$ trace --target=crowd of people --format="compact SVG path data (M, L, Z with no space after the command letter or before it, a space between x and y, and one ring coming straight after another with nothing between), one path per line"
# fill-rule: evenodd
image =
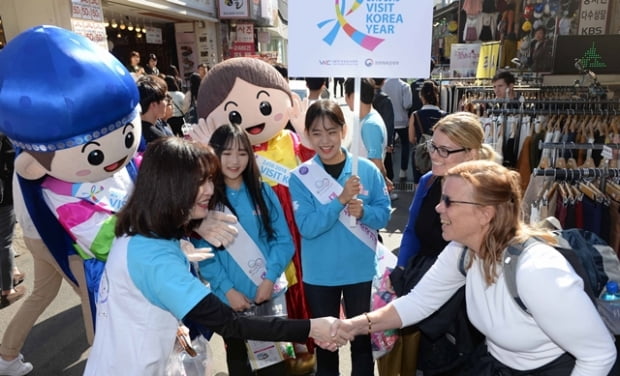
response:
M300 120L282 115L295 101L286 87L235 71L228 85L219 85L218 92L205 89L211 73L204 67L190 76L188 88L173 65L162 78L155 54L149 54L147 67L140 67L140 54L132 51L130 68L139 96L141 137L124 136L124 145L143 154L137 174L128 187L125 204L113 213L113 237L97 293L96 333L85 370L86 375L130 375L163 374L181 323L213 330L224 337L230 376L257 374L250 363L245 339L303 342L312 337L316 344L316 376L339 375L338 348L350 340L353 375L374 375L371 333L402 327L399 356L388 353L379 366L382 375L415 374L417 368L427 375L607 375L616 359L615 343L583 288L583 282L568 262L549 245L555 242L549 232L525 224L521 218L521 187L519 174L499 165L494 151L483 143L483 130L477 115L463 112L447 114L438 107L438 89L433 81L425 79L414 93L403 79L361 79L360 106L361 139L359 150L349 150L342 144L349 129L340 105L332 99L322 99L328 81L321 79L307 80L312 98L291 141L298 151L302 143L312 154L289 168L286 190L261 177L260 154L274 143L273 138L256 140L266 123L246 125L250 109L285 125ZM413 174L416 187L390 288L400 297L373 312L369 303L380 229L388 226L395 191L392 155L396 136L401 146L399 179L407 179L409 166L416 168L409 151L423 136L433 167ZM46 296L26 322L11 323L0 345L0 374L25 375L34 368L19 352L38 315L53 298ZM267 304L287 292L288 285L300 284L312 318L253 317L242 314L256 306ZM505 249L534 237L543 240L523 255L516 273L521 298L530 311L524 312L507 291L502 266ZM16 272L7 272L2 247L2 290L16 295ZM504 74L495 78L498 96L510 96L514 80ZM45 266L41 260L35 274L47 268L56 290L61 278L49 254ZM354 80L342 80L346 105L354 110ZM196 123L205 138L191 140L182 127L187 122ZM286 272L300 248L299 281ZM283 362L261 370L258 374L286 374ZM230 98L257 100L246 108ZM418 354L417 366L405 358ZM412 110L415 95L422 105ZM45 252L32 243L30 252Z

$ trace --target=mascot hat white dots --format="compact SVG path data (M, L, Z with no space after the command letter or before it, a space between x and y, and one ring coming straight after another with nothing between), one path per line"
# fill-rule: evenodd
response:
M134 81L128 71L113 55L84 37L62 28L44 25L26 30L10 41L0 53L0 131L7 135L15 145L23 149L42 152L60 150L81 145L98 138L123 126L137 116L136 107L139 103L139 95Z

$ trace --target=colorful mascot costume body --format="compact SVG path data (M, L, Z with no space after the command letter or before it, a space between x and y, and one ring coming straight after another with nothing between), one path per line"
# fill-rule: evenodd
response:
M253 145L264 180L272 186L282 205L295 245L295 253L293 257L293 267L288 268L287 275L289 286L287 293L287 306L289 318L310 318L310 313L306 303L303 290L300 254L300 237L295 221L288 185L288 171L314 156L314 151L302 144L299 135L303 135L304 121L300 101L292 95L287 82L278 71L266 62L251 58L233 58L218 64L211 69L203 80L198 94L197 109L200 120L192 133L192 137L206 144L212 132L217 126L228 123L237 125L246 130ZM284 128L290 120L298 133L292 132Z
M54 26L38 26L21 33L5 47L0 55L0 130L8 136L18 150L15 166L27 212L41 238L42 246L49 250L64 276L74 287L79 286L88 340L92 343L94 302L99 276L114 236L114 213L122 207L133 189L136 167L133 159L141 137L141 122L139 112L139 95L134 81L124 66L113 56L84 37ZM70 261L77 254L84 258L83 271L75 269L75 263ZM22 345L28 332L24 325L10 323L9 328L22 327ZM89 299L85 297L84 290L87 286ZM36 274L34 290L38 288ZM35 307L42 312L46 307ZM19 320L20 311L13 320Z

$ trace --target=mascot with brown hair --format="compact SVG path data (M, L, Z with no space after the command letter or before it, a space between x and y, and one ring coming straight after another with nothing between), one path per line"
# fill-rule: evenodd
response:
M286 272L288 282L287 301L288 318L310 318L310 313L303 290L300 251L301 238L294 220L294 214L290 194L288 190L288 171L314 156L314 150L302 144L305 114L298 96L291 93L288 83L280 73L271 65L261 60L252 58L233 58L217 64L210 70L202 81L198 95L197 107L199 122L190 133L191 137L207 144L213 131L219 126L225 124L235 124L247 132L254 149L263 179L273 188L282 206L294 241L295 251L292 262ZM297 374L307 373L314 365L314 357L305 353L306 348L296 345L297 359L292 366L291 372ZM284 129L290 121L297 133Z

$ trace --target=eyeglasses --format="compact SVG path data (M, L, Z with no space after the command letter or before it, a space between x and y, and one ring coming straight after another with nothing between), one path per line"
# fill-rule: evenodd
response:
M444 194L441 195L441 200L444 204L446 208L448 208L453 204L464 204L480 206L484 206L484 204L474 202L464 201L459 201L450 199L450 197Z
M457 149L453 150L450 150L442 146L440 147L436 146L432 141L433 140L428 140L426 143L427 150L429 151L429 154L433 152L437 152L437 153L440 157L445 158L449 157L450 154L466 151L469 149L465 148Z

